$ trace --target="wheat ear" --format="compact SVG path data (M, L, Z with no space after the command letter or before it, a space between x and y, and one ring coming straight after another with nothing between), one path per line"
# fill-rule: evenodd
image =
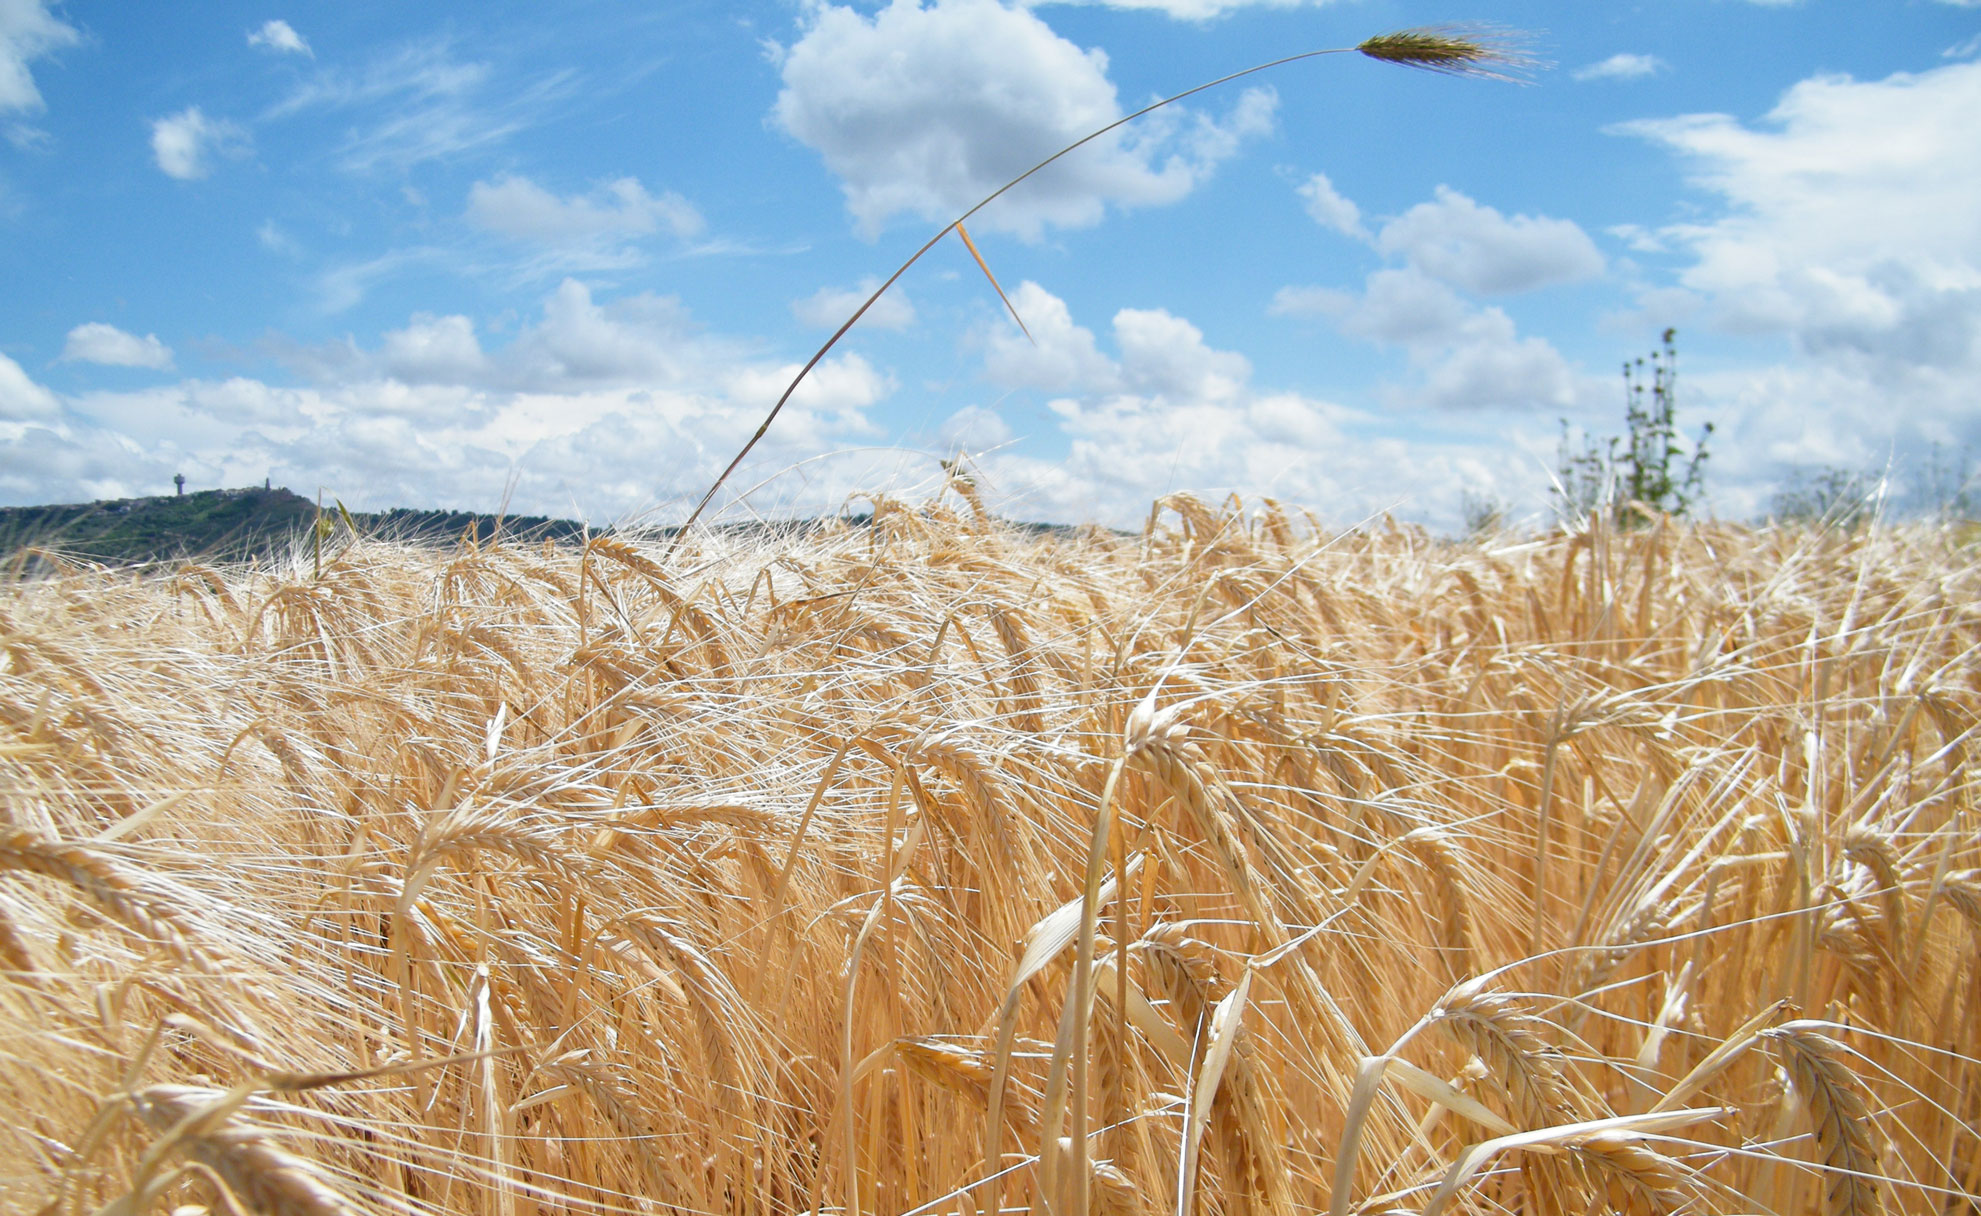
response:
M1433 1020L1487 1065L1494 1083L1503 1091L1517 1116L1531 1129L1546 1126L1576 1112L1578 1103L1563 1074L1563 1055L1546 1033L1550 1028L1543 1020L1522 1010L1515 999L1503 994L1486 992L1475 980L1452 990L1433 1014Z
M190 1159L207 1168L248 1210L267 1216L357 1216L358 1209L327 1181L321 1166L277 1146L262 1126L238 1116L232 1096L224 1091L175 1085L155 1085L131 1094L132 1109L146 1125L165 1139L160 1144L182 1149Z
M1879 1152L1876 1129L1863 1096L1842 1058L1846 1051L1842 1044L1815 1029L1820 1023L1794 1022L1761 1033L1776 1045L1792 1086L1808 1110L1827 1178L1824 1194L1825 1216L1865 1216L1882 1211L1876 1179Z
M1441 945L1454 980L1469 975L1473 968L1471 900L1462 878L1465 862L1462 852L1446 833L1434 828L1414 830L1402 840L1432 875L1438 904Z
M108 857L81 845L48 840L26 829L0 830L0 870L12 869L33 872L64 881L135 930L163 946L180 959L204 967L207 959L196 943L193 927L154 893L146 891L141 877L128 873Z
M1981 868L1947 873L1942 880L1942 892L1949 903L1973 928L1977 934L1981 934Z
M1582 1175L1592 1197L1606 1201L1609 1211L1620 1216L1667 1216L1684 1208L1688 1201L1688 1179L1679 1164L1650 1147L1639 1137L1613 1132L1591 1135L1573 1143L1571 1158Z

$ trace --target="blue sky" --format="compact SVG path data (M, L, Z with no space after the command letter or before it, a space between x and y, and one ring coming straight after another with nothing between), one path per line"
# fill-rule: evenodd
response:
M1981 4L1974 0L1667 0L1651 3L1196 0L384 4L0 2L0 504L73 501L272 480L354 506L496 507L593 519L678 519L755 428L783 385L874 281L1006 176L1129 109L1252 63L1412 25L1466 19L1527 32L1544 67L1525 86L1433 76L1346 55L1299 63L1193 98L1100 141L978 216L971 231L1033 334L1023 338L953 236L934 249L832 354L733 484L762 515L831 511L862 489L916 493L960 450L1013 516L1131 523L1170 490L1280 497L1341 526L1384 510L1446 528L1466 491L1541 510L1562 420L1603 433L1621 427L1620 363L1679 329L1681 423L1715 422L1712 509L1746 518L1800 470L1890 468L1901 482L1981 441Z

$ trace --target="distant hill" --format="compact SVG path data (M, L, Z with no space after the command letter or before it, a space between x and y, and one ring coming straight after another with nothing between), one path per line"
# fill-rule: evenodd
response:
M0 508L0 555L12 556L26 549L41 549L109 566L143 565L189 559L211 562L257 560L284 554L307 540L318 511L315 503L284 488L255 487L53 506ZM364 535L399 540L453 543L471 529L483 541L497 534L561 540L580 538L585 526L574 522L530 516L498 516L465 512L397 508L381 513L351 513L352 521Z

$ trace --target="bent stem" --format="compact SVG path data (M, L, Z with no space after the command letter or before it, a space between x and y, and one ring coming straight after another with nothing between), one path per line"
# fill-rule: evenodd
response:
M1408 29L1372 37L1352 47L1325 48L1289 55L1231 73L1154 102L1096 130L1057 151L998 188L933 235L877 287L802 366L756 430L669 539L663 553L665 558L691 529L725 483L764 436L805 379L885 292L952 230L962 234L964 224L997 199L1070 153L1156 110L1236 80L1296 62L1329 55L1359 53L1380 61L1446 74L1512 80L1532 61L1521 50L1518 36L1484 26L1433 26ZM962 238L988 278L991 272L967 236Z

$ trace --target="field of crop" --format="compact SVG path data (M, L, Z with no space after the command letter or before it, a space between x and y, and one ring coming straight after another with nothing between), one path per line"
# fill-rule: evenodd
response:
M361 540L312 570L188 570L143 580L85 570L9 588L0 604L0 1208L14 1212L985 1213L1599 1212L1975 1212L1981 1162L1981 832L1971 760L1981 699L1981 571L1957 535L1921 524L1840 534L1691 524L1449 543L1394 525L1333 537L1281 512L1172 499L1141 535L1021 536L975 512L880 502L874 520L783 537L702 532L675 551L600 538L583 550L499 543L441 553Z

